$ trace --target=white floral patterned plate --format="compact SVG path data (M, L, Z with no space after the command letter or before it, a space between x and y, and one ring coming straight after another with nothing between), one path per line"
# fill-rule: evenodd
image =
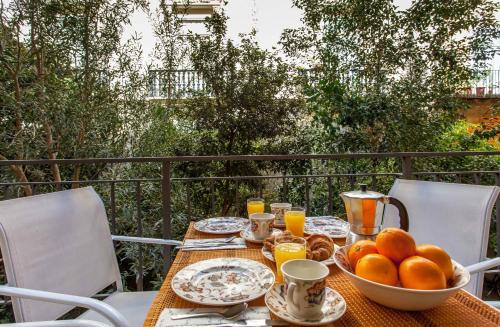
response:
M247 241L253 243L263 243L264 240L258 240L254 238L253 234L249 228L246 228L240 232L240 236L246 240ZM272 235L275 236L282 233L282 231L278 229L274 228L273 229Z
M188 266L179 271L172 280L171 285L174 292L180 297L191 302L204 305L221 306L231 305L251 301L265 294L273 285L275 280L275 276L271 269L260 263L252 260L240 258L219 258L217 259L204 260Z
M304 232L308 234L325 234L333 238L344 238L347 236L349 229L349 225L346 221L330 216L319 216L317 217L306 217L305 226Z
M341 247L336 244L334 244L334 249L333 253L331 257L325 260L321 261L323 263L328 266L335 264L334 255L336 250L340 248ZM264 257L269 260L273 262L275 262L274 256L272 252L267 249L266 247L262 247L261 251Z
M304 326L317 326L331 323L342 317L346 310L347 305L343 297L336 291L326 287L325 301L322 308L323 316L320 320L307 320L298 318L287 312L286 307L287 307L285 297L285 284L277 284L265 295L265 302L270 311L281 319L295 325Z
M236 217L215 217L201 220L195 223L194 226L195 230L206 233L213 234L228 234L237 233L244 229L249 223L248 219L244 218Z

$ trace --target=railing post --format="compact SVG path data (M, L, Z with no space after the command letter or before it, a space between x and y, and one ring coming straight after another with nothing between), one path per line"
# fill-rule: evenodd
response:
M239 180L236 180L235 183L235 215L238 216L240 215L240 202L239 185L240 185ZM228 187L229 189L230 191L230 182ZM229 206L229 211L231 210Z
M171 239L171 165L170 161L162 161L161 195L162 197L163 220L162 223L163 228L162 235L164 239ZM163 248L163 273L167 272L170 266L171 262L171 246L165 245Z
M328 215L333 215L333 192L332 177L330 176L328 177L327 177L328 195Z
M288 202L288 191L287 186L286 173L286 169L283 174L282 183L283 190L282 201L284 202Z
M403 157L401 158L402 162L402 177L405 179L413 179L412 166L412 158L410 157Z
M136 195L137 217L137 236L142 238L143 234L142 220L141 209L142 203L141 182L137 180L136 185ZM143 291L144 285L143 286L144 280L143 257L142 244L138 242L138 272L136 277L137 291Z
M111 216L111 230L113 234L116 234L116 212L115 193L115 183L113 180L111 183L110 196Z
M189 181L187 181L186 186L186 197L188 216L189 222L191 222L192 218L191 198L191 182Z
M479 185L480 185L481 182L480 178L480 174L478 173L474 173L473 176L474 184Z
M4 195L3 200L7 200L11 197L9 195L10 193L10 187L9 185L5 185L4 188Z
M350 161L350 166L348 170L349 174L348 178L350 185L350 190L355 189L356 183L356 176L353 174L356 174L356 169L353 168L353 165L355 161L352 158Z
M211 213L214 214L215 214L215 196L214 181L212 178L210 181L210 197Z
M496 201L496 231L497 251L496 256L498 257L500 254L500 196L499 196ZM500 186L500 173L496 173L495 175L496 184L499 188Z
M307 177L305 177L305 199L306 215L309 215L310 213L310 196L309 192L310 192L309 178Z

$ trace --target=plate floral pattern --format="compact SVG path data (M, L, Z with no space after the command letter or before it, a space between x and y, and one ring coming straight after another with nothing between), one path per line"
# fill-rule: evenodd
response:
M274 273L266 266L258 262L252 260L240 258L220 258L201 261L186 267L179 271L172 280L171 285L174 292L180 297L188 301L199 304L218 306L232 305L253 300L263 295L273 286L275 279Z
M334 246L334 251L331 257L326 260L320 261L323 263L328 266L335 264L334 256L336 251L341 247L336 244ZM273 255L271 251L264 247L262 247L261 251L264 257L269 260L273 262L275 262L274 256Z
M306 217L305 226L305 233L312 234L325 234L333 238L344 238L347 236L349 229L349 225L346 221L330 216L319 216L317 217Z
M347 252L348 252L348 248L349 247L345 246L343 247L335 250L334 254L334 258L336 259L338 264L344 268L346 270L352 273L354 273L353 268L351 268L348 257Z
M249 223L248 219L239 217L215 217L201 220L195 223L194 226L195 230L206 233L213 234L230 234L237 233L247 227Z
M295 325L304 326L317 326L331 323L339 319L345 313L347 305L343 297L337 292L327 287L325 289L325 301L322 308L323 316L320 320L307 320L298 318L287 312L286 308L287 306L285 297L286 293L284 284L277 284L265 295L265 302L270 311L281 319Z
M263 240L259 240L255 239L250 228L246 228L240 232L240 236L246 240L247 241L253 243L263 243ZM283 232L282 231L278 229L273 228L272 235L274 236L279 234Z

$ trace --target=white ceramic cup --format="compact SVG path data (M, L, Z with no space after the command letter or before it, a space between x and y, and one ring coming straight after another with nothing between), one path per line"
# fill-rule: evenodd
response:
M281 269L286 287L286 294L287 312L300 319L308 319L312 320L321 319L323 315L322 308L324 303L325 297L326 278L329 274L329 269L324 263L306 259L297 259L285 262L282 266Z
M275 215L268 213L254 213L249 216L250 223L251 229L253 236L256 240L263 240L268 237L272 235L274 223Z
M292 204L288 203L272 203L270 206L272 215L273 214L275 214L275 224L278 225L285 225L284 219L284 215L286 211L288 211L292 208Z

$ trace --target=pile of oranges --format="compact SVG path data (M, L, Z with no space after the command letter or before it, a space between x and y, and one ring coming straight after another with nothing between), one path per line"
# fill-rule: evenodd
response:
M366 240L358 241L349 249L348 256L349 262L356 275L369 280L383 284L394 286L400 285L405 288L427 290L444 289L453 278L453 266L450 256L440 247L429 244L416 245L415 241L409 233L397 228L386 228L376 237L376 241Z

